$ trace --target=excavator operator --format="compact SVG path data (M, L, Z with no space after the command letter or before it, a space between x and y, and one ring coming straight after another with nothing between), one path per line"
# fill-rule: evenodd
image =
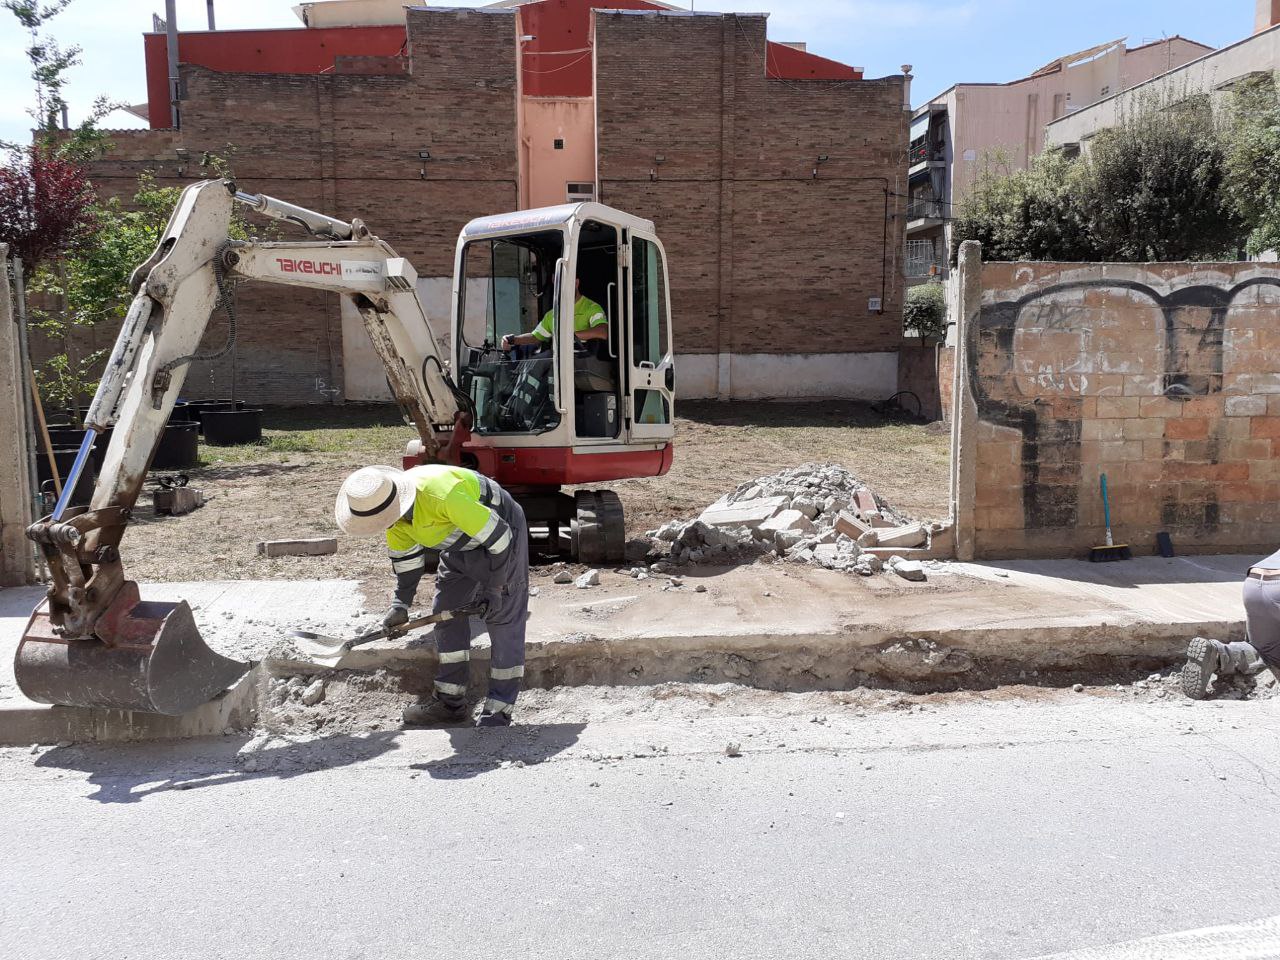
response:
M575 276L574 336L580 340L606 339L608 335L608 321L603 307L581 293L581 279ZM515 346L533 345L545 346L552 340L553 326L553 310L548 310L531 333L523 334L508 334L501 339L501 349L506 351Z
M529 578L527 528L524 513L509 493L489 478L461 467L430 463L405 471L377 464L356 470L344 481L337 497L335 515L338 526L352 536L374 536L384 531L396 583L395 598L382 623L390 629L409 621L408 612L426 567L429 550L440 554L433 612L459 609L481 599L488 605L484 615L491 641L488 694L476 726L509 726L524 670ZM432 695L426 702L407 706L402 715L406 725L457 725L471 716L466 701L471 639L469 620L463 616L434 626L440 661Z

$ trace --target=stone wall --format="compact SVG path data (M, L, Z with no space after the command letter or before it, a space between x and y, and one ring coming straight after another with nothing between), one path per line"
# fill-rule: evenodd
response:
M1079 556L1105 540L1099 476L1107 474L1115 536L1139 554L1155 552L1157 532L1168 531L1178 552L1272 552L1280 540L1280 265L1255 263L1070 264L1052 263L979 263L977 245L967 245L961 256L962 318L957 351L955 487L960 556L1000 558Z

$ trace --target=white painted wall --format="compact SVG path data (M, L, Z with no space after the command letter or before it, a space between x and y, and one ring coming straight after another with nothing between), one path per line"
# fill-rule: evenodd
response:
M1209 54L1053 122L1046 126L1046 144L1050 146L1084 143L1100 130L1116 126L1124 116L1139 112L1151 103L1162 104L1180 100L1196 94L1219 93L1237 79L1254 73L1275 71L1280 65L1280 27L1275 27Z
M825 397L848 399L882 400L897 391L898 356L896 350L871 353L811 354L699 354L677 355L675 359L677 403L682 399L791 400Z

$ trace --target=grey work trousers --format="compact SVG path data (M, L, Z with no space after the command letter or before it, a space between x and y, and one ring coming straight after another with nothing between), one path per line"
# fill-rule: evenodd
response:
M483 548L444 551L440 557L432 612L456 609L483 598L489 602L485 620L491 644L488 693L483 712L510 715L520 688L524 670L529 581L528 536L524 511L504 489L496 511L510 526L512 543L503 556L496 560ZM435 682L435 695L448 704L462 704L470 674L470 628L468 618L436 624L433 634L441 660Z
M1264 580L1251 576L1246 578L1243 588L1243 602L1246 612L1248 642L1280 681L1280 578Z

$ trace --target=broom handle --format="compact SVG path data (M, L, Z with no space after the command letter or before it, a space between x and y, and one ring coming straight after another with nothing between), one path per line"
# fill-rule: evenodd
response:
M1106 529L1106 546L1112 546L1113 542L1110 519L1106 474L1102 472L1100 483L1104 509L1104 518Z

